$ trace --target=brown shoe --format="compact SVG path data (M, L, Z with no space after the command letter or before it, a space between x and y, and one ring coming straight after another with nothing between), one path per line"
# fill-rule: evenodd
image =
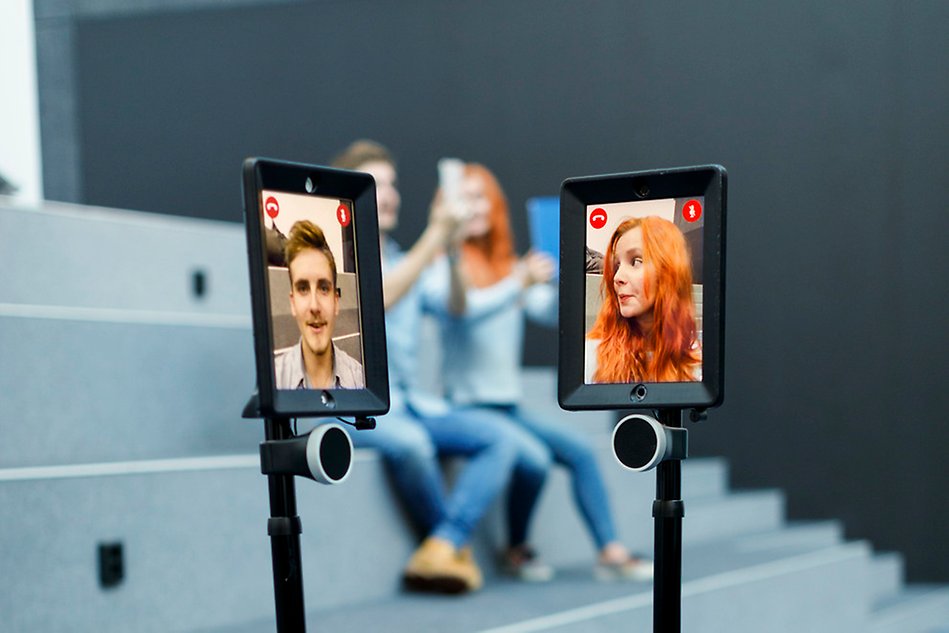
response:
M459 550L458 559L466 571L468 587L470 591L476 591L482 588L483 584L483 576L481 571L477 565L473 555L472 547L466 546Z
M414 553L410 559L403 573L403 582L407 589L418 591L457 594L471 590L470 569L460 561L458 552L451 542L435 537L428 537Z

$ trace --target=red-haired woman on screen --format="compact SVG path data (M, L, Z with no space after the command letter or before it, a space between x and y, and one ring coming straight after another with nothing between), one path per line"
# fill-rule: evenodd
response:
M701 352L696 331L692 287L691 259L683 234L673 223L655 216L623 220L612 235L605 254L601 294L603 301L595 323L588 334L586 369L587 382L615 383L695 381L701 379Z

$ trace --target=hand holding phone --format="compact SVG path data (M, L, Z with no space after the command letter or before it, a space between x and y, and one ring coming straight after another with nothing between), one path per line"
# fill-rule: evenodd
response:
M525 288L535 284L549 283L556 275L557 264L553 258L548 254L541 251L530 250L521 260L523 283Z
M464 162L456 158L442 158L438 162L439 183L444 202L448 208L448 212L459 222L464 222L470 215L470 211L463 194Z

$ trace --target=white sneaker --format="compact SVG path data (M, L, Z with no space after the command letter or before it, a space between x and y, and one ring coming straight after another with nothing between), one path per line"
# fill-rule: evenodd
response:
M654 578L654 567L653 562L645 559L633 557L621 562L613 563L598 562L594 568L594 576L598 581L611 582L627 580L636 581L648 581Z
M522 581L538 583L551 581L555 574L554 568L541 560L534 550L526 546L521 546L507 550L503 556L504 568L507 574Z

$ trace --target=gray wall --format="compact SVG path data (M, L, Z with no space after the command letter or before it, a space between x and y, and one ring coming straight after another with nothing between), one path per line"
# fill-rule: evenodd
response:
M394 148L400 160L405 215L397 236L407 243L419 232L435 181L435 159L446 154L483 162L497 171L517 213L528 196L555 193L566 176L718 161L730 171L726 405L693 433L694 452L729 456L737 486L777 485L787 489L791 517L841 517L850 537L869 537L877 547L905 552L912 580L949 580L946 445L947 373L946 202L949 198L945 151L949 145L948 2L931 1L670 3L424 0L405 4L371 0L298 3L229 1L143 0L130 9L117 0L36 0L46 193L55 199L239 221L238 169L242 157L255 154L322 163L357 136L375 138ZM529 363L554 363L552 332L529 331ZM519 214L514 220L520 248L526 248L526 221Z

